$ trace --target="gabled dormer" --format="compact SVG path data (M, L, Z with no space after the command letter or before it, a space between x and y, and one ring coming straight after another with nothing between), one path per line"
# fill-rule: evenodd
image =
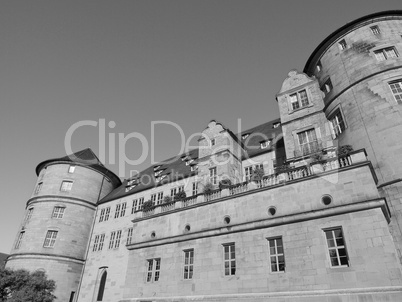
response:
M244 149L241 142L238 137L233 134L230 130L226 128L220 123L212 120L202 132L199 143L198 176L204 184L210 182L216 187L218 187L220 181L224 179L230 179L232 184L240 182L242 178L242 169L241 162Z
M321 151L333 146L332 136L328 126L328 122L323 111L324 107L324 94L320 89L319 84L315 77L310 77L303 73L292 70L288 74L282 85L280 92L276 96L279 107L287 159L302 158Z

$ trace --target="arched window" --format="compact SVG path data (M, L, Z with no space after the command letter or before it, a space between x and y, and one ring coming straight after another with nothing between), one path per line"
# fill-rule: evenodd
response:
M97 300L95 301L103 301L103 298L105 287L107 277L107 273L106 268L102 273L100 280L100 282L98 291Z

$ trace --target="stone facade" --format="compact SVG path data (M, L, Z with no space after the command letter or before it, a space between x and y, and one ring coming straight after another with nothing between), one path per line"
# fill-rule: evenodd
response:
M27 204L27 217L22 224L13 249L7 263L7 267L23 267L31 270L44 269L58 284L58 301L67 301L74 290L75 294L70 302L120 301L124 302L185 301L273 301L402 301L402 295L402 220L402 146L399 140L402 135L402 104L396 100L389 84L399 80L402 90L402 11L391 11L366 16L345 25L326 38L314 51L308 60L303 72L290 71L276 97L281 118L235 135L217 121L210 121L199 139L199 148L160 163L121 183L100 164L76 162L76 170L71 176L67 171L72 162L65 159L51 160L40 164L38 183L33 195ZM52 247L42 247L48 229L57 230L60 234ZM62 180L73 181L73 190L66 193L59 190ZM62 219L52 218L54 207L66 207ZM216 183L212 190L204 193L204 185L216 175ZM336 147L350 144L354 150L342 155ZM250 176L257 167L263 167L264 175L257 178ZM223 179L231 179L230 185L217 185ZM187 197L175 196L182 189Z

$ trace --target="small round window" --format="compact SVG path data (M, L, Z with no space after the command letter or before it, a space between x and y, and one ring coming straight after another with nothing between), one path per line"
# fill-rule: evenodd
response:
M231 220L230 216L225 216L224 219L224 223L226 224L230 224Z
M322 196L321 200L323 204L327 206L331 204L332 202L332 196L330 195L325 195L323 196Z
M191 229L191 228L189 224L188 223L185 227L185 232L189 232Z
M156 236L156 234L154 230L151 234L151 238L155 238Z
M274 207L269 207L268 212L268 213L270 216L274 216L276 213L276 208Z

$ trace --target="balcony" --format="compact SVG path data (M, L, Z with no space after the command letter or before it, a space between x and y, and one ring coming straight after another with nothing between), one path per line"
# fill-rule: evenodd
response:
M159 205L149 210L136 212L134 220L141 220L158 215L162 215L169 212L183 210L188 207L193 207L217 201L224 198L232 197L249 192L286 184L318 175L327 172L340 170L357 164L367 162L366 154L364 148L341 157L332 157L305 165L291 168L269 175L264 176L260 181L249 182L245 182L233 185L228 188L220 190L216 190L208 194L199 194L195 196L187 197L182 200L166 204Z

